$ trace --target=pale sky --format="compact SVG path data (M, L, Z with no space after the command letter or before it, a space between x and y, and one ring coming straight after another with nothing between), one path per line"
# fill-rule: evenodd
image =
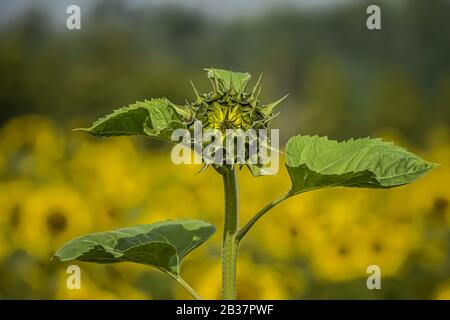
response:
M124 0L122 1L132 7L138 7L147 4L154 5L169 4L182 5L188 7L199 9L213 16L228 17L232 17L240 14L257 13L272 6L289 5L294 5L306 10L321 9L349 3L356 0ZM30 7L35 6L41 7L50 12L57 18L61 13L61 18L65 18L65 10L69 5L74 4L79 5L83 9L88 10L100 0L0 0L0 23L4 23L13 19Z

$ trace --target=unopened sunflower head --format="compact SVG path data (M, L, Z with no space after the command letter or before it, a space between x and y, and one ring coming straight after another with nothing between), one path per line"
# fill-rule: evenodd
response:
M251 78L250 73L229 72L231 71L210 68L206 69L208 77L212 85L212 91L206 93L200 94L193 83L190 81L196 97L194 102L186 102L186 105L182 106L173 105L174 108L187 124L192 126L195 120L200 121L204 129L218 129L223 132L229 129L240 129L245 130L252 129L263 129L268 127L271 120L279 114L274 112L274 108L288 96L286 96L274 102L267 104L262 104L259 99L261 94L261 75L254 86L251 90L247 90L248 84Z
M268 129L272 119L279 114L274 112L275 107L285 99L287 95L277 101L267 104L262 104L260 100L261 90L261 82L262 74L258 79L252 88L248 91L248 86L251 76L249 73L242 73L210 68L205 70L207 71L207 76L212 85L212 90L208 92L200 94L191 80L191 84L195 94L195 101L189 102L182 106L171 104L174 109L181 117L184 123L189 130L194 131L195 123L200 122L203 129L215 129L221 131L223 139L227 134L227 130L233 130L240 129L245 132L250 129L254 129L257 138L259 138L259 129ZM252 163L245 164L252 172L255 175L259 175L263 166L262 162ZM271 149L267 144L271 144L267 135L267 139L263 142L265 147ZM250 142L246 141L247 155ZM228 152L227 155L236 158L236 155L230 155Z

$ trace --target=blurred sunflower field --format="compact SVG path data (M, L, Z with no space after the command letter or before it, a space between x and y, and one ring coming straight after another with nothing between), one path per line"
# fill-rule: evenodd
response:
M198 174L200 166L172 165L169 149L153 150L144 147L142 139L126 138L97 139L74 133L59 126L43 116L29 115L10 119L0 131L0 298L108 299L143 299L188 298L184 290L166 276L143 266L129 264L101 265L79 264L82 271L81 290L69 290L66 286L66 265L49 260L56 249L66 241L81 234L187 216L206 220L218 226L218 231L209 242L187 258L183 266L185 277L205 299L220 298L220 251L223 192L220 179L212 169ZM335 189L313 192L296 197L277 207L256 225L242 244L239 263L239 299L363 298L450 298L450 209L450 189L445 187L450 177L450 145L446 130L436 130L430 137L426 149L416 151L425 158L443 165L428 176L411 185L391 190ZM241 221L246 221L254 212L289 186L287 174L283 168L277 176L253 178L245 169L240 172ZM381 267L383 291L366 289L367 267L375 264ZM392 135L380 133L390 140L396 139Z

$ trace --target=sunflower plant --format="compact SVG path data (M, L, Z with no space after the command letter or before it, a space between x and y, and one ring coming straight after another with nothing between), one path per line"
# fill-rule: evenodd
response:
M380 139L360 138L340 142L317 136L301 135L290 138L285 148L286 156L286 166L291 182L291 188L270 202L260 210L247 222L240 227L238 218L239 209L237 169L247 167L254 176L265 175L265 162L258 158L256 162L245 161L237 166L229 160L203 164L205 168L209 166L222 176L224 189L224 215L222 253L222 298L228 300L237 299L237 288L236 271L239 245L255 223L271 209L287 199L306 192L324 188L341 187L384 189L400 186L413 182L437 166L398 146ZM192 132L199 122L204 129L211 129L223 132L230 130L252 130L268 129L273 118L277 116L275 109L285 97L272 103L264 104L260 101L261 89L261 76L252 89L248 89L250 74L210 68L205 70L212 85L212 91L200 94L191 81L196 100L179 106L165 98L146 100L123 107L98 120L89 128L77 130L96 136L113 136L138 135L173 142L172 135L178 128ZM61 261L75 260L98 263L134 262L154 267L165 273L177 281L196 299L201 299L194 289L180 275L181 261L192 251L211 237L215 231L215 227L207 222L189 219L184 219L123 228L105 232L88 234L72 240L64 245L54 254ZM195 140L187 143L194 152L198 150ZM245 141L245 149L249 150L252 141Z

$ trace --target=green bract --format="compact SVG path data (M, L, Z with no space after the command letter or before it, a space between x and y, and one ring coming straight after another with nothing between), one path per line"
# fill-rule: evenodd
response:
M240 242L250 229L262 216L276 205L297 194L317 189L337 186L386 189L411 183L428 172L437 165L426 161L402 148L381 140L365 138L340 142L317 136L297 136L290 139L286 147L286 166L293 185L288 191L269 203L259 211L241 228L238 223L238 191L236 168L224 162L215 169L222 175L224 186L224 229L222 248L222 299L237 299L236 275L237 255ZM193 130L194 124L200 121L203 129L216 129L223 132L229 129L266 129L275 115L273 110L284 98L266 105L261 104L259 99L261 91L261 76L251 91L246 89L251 77L249 73L241 73L211 68L206 70L212 85L212 91L200 95L192 83L196 98L195 102L177 105L164 98L143 101L119 109L95 122L89 129L77 129L98 136L141 135L170 141L173 131L177 129ZM54 256L64 261L75 260L99 263L132 262L153 266L174 278L190 292L194 298L199 299L198 295L180 276L180 263L188 253L207 240L214 232L215 228L207 223L195 220L181 220L164 222L86 235L68 242ZM262 170L262 164L247 164L255 176Z
M261 92L261 75L251 92L247 92L247 86L250 79L251 75L247 73L239 73L216 69L205 69L208 73L208 77L211 81L213 90L211 92L200 95L193 84L193 88L197 98L195 102L187 105L193 112L193 118L201 121L204 128L212 128L221 130L223 132L227 129L260 129L267 128L269 123L276 115L273 114L274 107L284 99L266 105L262 105L259 99Z

